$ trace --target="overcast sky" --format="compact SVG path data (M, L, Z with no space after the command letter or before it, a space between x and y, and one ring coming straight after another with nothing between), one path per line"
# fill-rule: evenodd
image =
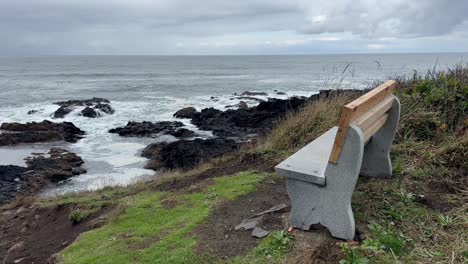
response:
M390 0L382 1L358 0L148 0L0 0L0 55L5 56L54 54L59 55L102 54L154 55L243 54L363 53L396 52L435 52L468 51L468 0Z

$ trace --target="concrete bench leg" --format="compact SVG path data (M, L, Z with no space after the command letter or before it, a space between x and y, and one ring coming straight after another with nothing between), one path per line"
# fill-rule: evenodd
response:
M353 214L351 209L350 198L346 197L346 193L335 193L327 191L326 189L317 185L304 182L293 179L288 179L287 182L288 193L291 199L292 206L291 213L291 226L308 231L313 224L320 224L328 228L332 236L348 240L352 240L354 237L355 227Z
M368 176L382 178L388 178L392 176L392 166L390 156L390 150L395 134L398 125L400 113L400 104L398 98L394 96L394 101L391 109L390 109L388 118L386 123L378 132L373 135L371 139L365 147L364 155L361 170L361 174Z
M352 194L358 177L362 160L364 148L364 142L362 133L358 128L351 125L348 130L345 144L339 159L336 165L329 163L325 172L326 178L326 186L321 186L306 182L288 178L287 182L288 192L292 203L291 220L291 226L309 231L312 224L320 224L328 228L332 236L348 240L353 240L355 232L355 225L351 205Z

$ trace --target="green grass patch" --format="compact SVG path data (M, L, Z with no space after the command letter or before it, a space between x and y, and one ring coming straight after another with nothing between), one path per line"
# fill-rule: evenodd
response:
M244 256L238 257L232 259L227 261L228 263L237 264L267 264L276 263L280 262L286 258L293 244L292 236L285 231L275 231L271 233L270 232L269 236L262 240L261 243L248 254Z
M80 239L60 253L60 257L63 263L161 263L192 263L198 259L203 263L203 257L195 255L193 251L197 239L190 232L208 216L213 205L223 200L231 200L255 190L255 184L263 179L268 175L249 172L245 172L234 176L218 178L214 179L214 184L205 188L199 192L193 193L179 193L147 192L123 198L121 202L125 203L126 210L106 225L98 229L82 234ZM164 205L167 200L177 201L171 209Z

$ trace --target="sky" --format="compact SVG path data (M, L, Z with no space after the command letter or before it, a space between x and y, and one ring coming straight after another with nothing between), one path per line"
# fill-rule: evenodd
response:
M285 54L375 53L412 52L468 52L468 0L390 0L382 1L358 0L158 0L0 0L0 56L57 55L198 55Z

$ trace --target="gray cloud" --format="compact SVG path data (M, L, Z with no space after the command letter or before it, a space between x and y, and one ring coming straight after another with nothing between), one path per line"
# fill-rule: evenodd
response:
M431 36L441 36L456 32L458 37L466 38L467 27L468 2L463 0L446 1L434 0L390 0L386 1L354 0L255 0L233 1L209 0L200 1L186 0L69 0L65 1L61 0L17 0L13 1L0 1L0 33L4 39L0 44L0 55L31 54L97 54L141 53L162 54L177 53L176 43L185 42L184 47L191 46L194 51L199 43L203 43L212 38L221 38L235 34L250 35L249 43L255 42L256 34L267 34L275 35L278 31L305 37L312 34L351 34L360 39L400 38L417 38Z
M323 1L309 1L305 0L300 2L307 17L308 22L302 30L302 32L312 34L327 32L349 32L366 38L387 37L407 38L442 35L449 33L459 25L468 20L468 1L462 0L445 1L435 0L425 0L413 1L403 0L379 1L351 0Z

